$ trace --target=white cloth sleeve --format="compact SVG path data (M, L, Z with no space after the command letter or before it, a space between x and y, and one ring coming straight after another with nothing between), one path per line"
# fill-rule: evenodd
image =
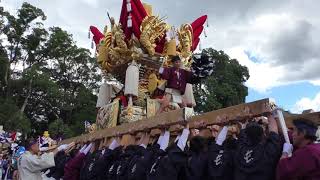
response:
M57 149L59 151L63 151L67 149L68 148L68 144L62 144L64 145L60 145Z
M157 142L158 145L161 145L161 142L163 138L163 135L160 135Z
M45 153L40 156L33 155L26 158L24 162L25 163L21 162L23 168L29 169L28 170L33 173L38 173L38 172L51 167L55 166L54 157L54 153L50 152L52 153Z
M112 150L113 150L120 146L118 142L114 139L113 140L109 146L109 149Z
M147 147L148 146L144 144L140 144L140 146L146 149Z
M175 144L179 139L181 135L178 135L174 141Z
M79 151L79 153L82 153L83 151L87 146L86 143Z
M170 133L169 131L165 131L165 132L163 136L160 144L160 148L161 150L165 150L168 146L169 145Z
M92 147L94 145L91 143L83 150L82 154L83 152L86 156Z
M216 138L216 144L221 146L225 140L227 135L228 129L227 125L226 127L225 125L222 130L220 132Z
M190 130L188 129L183 129L183 131L178 141L177 145L183 152L184 150L188 139L189 133L190 135Z

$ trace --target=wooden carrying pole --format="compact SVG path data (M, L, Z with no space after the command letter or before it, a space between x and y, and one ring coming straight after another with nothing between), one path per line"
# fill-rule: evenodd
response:
M68 139L62 141L60 144L64 144L72 142L80 143L113 137L121 135L129 134L133 134L138 132L157 129L157 128L168 127L171 132L179 130L171 125L181 124L188 121L190 128L195 128L217 124L222 125L231 122L241 121L245 119L260 116L266 113L271 111L270 107L270 103L269 99L263 99L261 100L237 105L213 111L200 115L194 116L188 119L184 118L184 109L180 109L173 111L162 113L156 116L138 121L124 124L112 128L108 128L94 132L95 133L86 134ZM154 131L152 132L160 133L160 131Z

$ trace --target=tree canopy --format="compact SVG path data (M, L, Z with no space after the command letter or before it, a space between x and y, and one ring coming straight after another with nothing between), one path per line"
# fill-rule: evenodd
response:
M245 102L245 98L248 94L248 88L244 84L249 78L249 72L247 67L240 65L236 59L232 59L226 54L222 51L218 51L211 48L202 50L202 52L212 57L214 61L214 67L212 75L207 78L198 84L194 84L194 93L197 104L195 110L200 113L205 112L211 111L222 108L239 104Z
M73 39L71 34L58 27L44 28L44 23L46 19L44 12L28 3L23 3L22 7L13 15L1 8L1 20L0 32L5 36L1 36L0 45L0 78L1 94L0 101L2 102L0 108L0 123L4 126L5 130L12 131L20 130L26 133L41 133L45 130L58 128L60 130L52 134L68 137L79 134L83 132L83 122L87 120L91 121L95 120L96 111L95 108L96 96L92 93L97 91L97 83L101 80L95 58L90 56L90 51L86 49L78 47Z

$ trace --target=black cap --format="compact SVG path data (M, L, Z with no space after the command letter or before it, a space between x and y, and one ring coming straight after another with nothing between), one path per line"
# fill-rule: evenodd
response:
M171 59L172 63L173 63L177 61L181 61L181 60L179 56L173 56Z
M316 137L316 133L318 129L317 125L310 120L308 119L295 119L297 120L293 120L293 123L296 128L301 131L304 131L305 132L307 136L314 137Z

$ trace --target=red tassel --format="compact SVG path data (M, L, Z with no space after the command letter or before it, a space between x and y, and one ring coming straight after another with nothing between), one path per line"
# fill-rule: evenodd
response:
M204 28L204 32L203 30L204 33L204 36L207 38L206 28Z

